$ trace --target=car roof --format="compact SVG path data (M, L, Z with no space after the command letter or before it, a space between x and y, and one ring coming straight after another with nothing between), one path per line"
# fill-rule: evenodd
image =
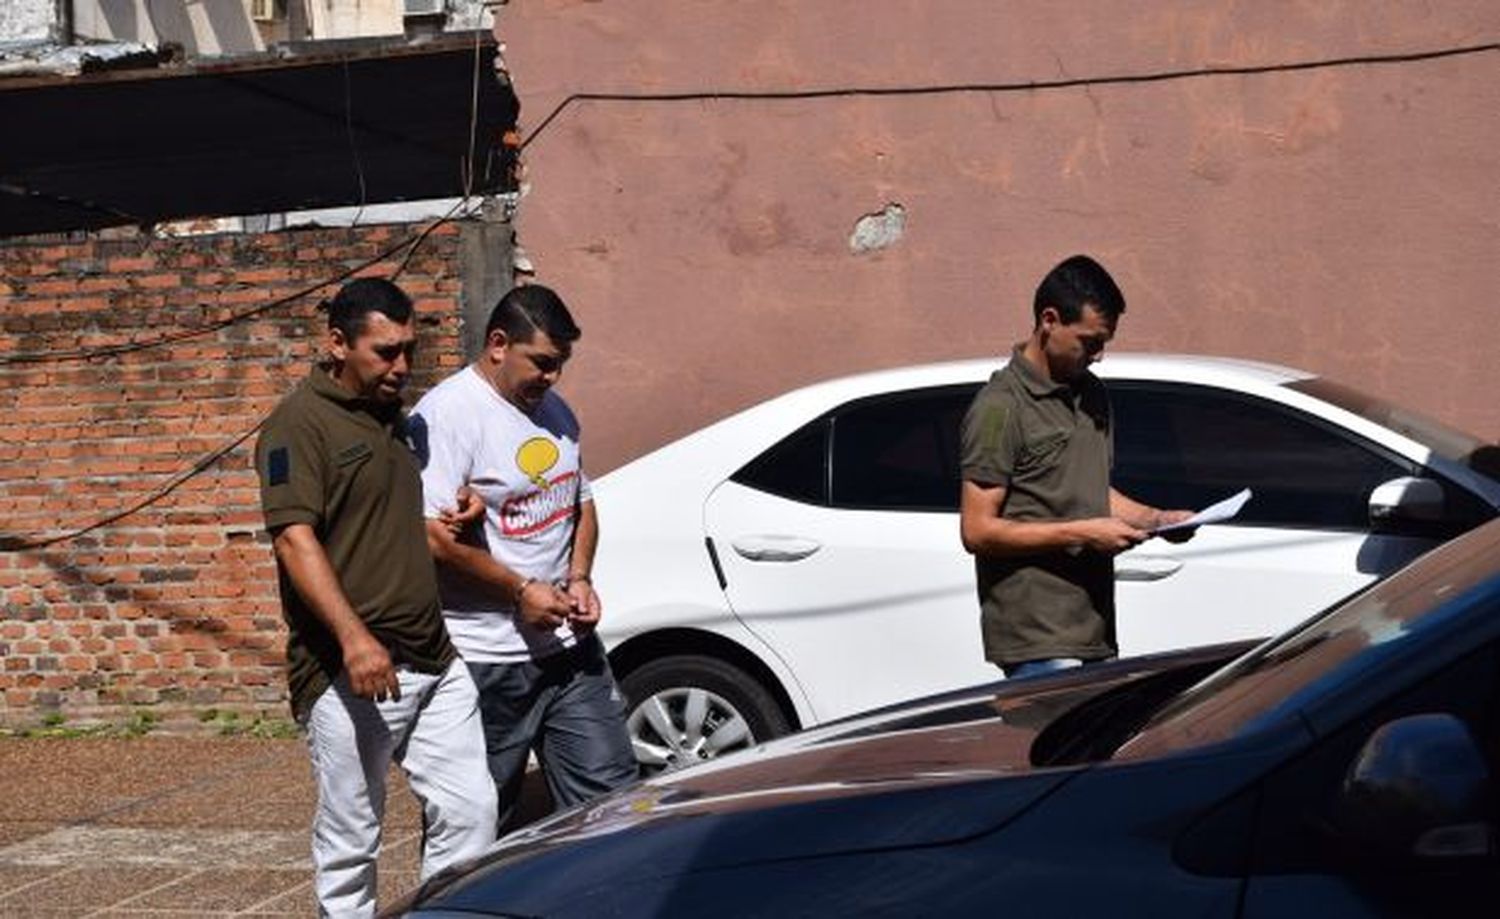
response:
M978 385L1007 363L1008 355L931 363L869 371L829 379L785 392L740 410L620 467L600 479L614 484L641 472L642 461L661 462L664 452L671 456L686 486L688 477L716 480L810 418L844 402L894 391L951 385ZM1149 379L1203 384L1249 392L1271 388L1316 375L1284 366L1236 358L1179 354L1120 353L1111 353L1093 368L1107 380Z
M1315 374L1278 364L1239 358L1189 354L1120 352L1111 354L1090 368L1103 379L1127 379L1140 378L1179 380L1214 384L1275 386L1313 378ZM784 397L807 391L820 391L826 388L867 390L872 393L908 387L983 381L1008 362L1008 356L938 362L862 372L818 382L786 393Z
M982 383L1008 362L1008 356L948 361L869 371L830 379L794 389L749 407L724 419L720 423L760 423L760 418L803 413L869 395L945 385L970 385ZM1112 353L1091 368L1102 379L1116 381L1138 379L1202 384L1247 392L1263 391L1293 382L1316 378L1315 374L1276 364L1235 358L1200 355L1129 353Z
M672 468L673 491L685 495L717 484L756 455L813 418L846 403L905 390L980 385L1008 362L1009 355L865 371L810 384L760 401L649 452L595 480L595 485L618 495L643 477L651 481L659 474L652 469L663 464ZM1317 374L1274 363L1238 358L1195 354L1111 352L1091 369L1111 384L1132 381L1167 382L1217 388L1266 399L1321 417L1415 462L1438 469L1500 507L1500 486L1486 477L1436 454L1427 444L1288 384L1319 379Z

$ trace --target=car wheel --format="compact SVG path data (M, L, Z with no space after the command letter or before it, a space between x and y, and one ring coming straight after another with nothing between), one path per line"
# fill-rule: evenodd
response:
M629 706L628 727L637 760L648 775L676 769L748 747L788 732L789 725L783 712L763 685L740 669L715 658L685 655L658 659L633 670L620 681Z

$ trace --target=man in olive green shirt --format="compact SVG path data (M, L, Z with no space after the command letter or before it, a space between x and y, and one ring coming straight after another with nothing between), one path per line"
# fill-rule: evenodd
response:
M424 810L423 878L479 854L496 838L496 792L488 772L475 685L452 645L442 620L434 565L428 550L418 467L406 444L400 394L409 373L415 338L412 303L389 281L367 278L347 283L329 305L328 362L318 366L269 416L257 444L256 463L267 530L271 534L288 630L287 659L293 712L306 731L318 795L313 827L314 892L322 915L373 916L386 774L393 760L400 763Z
M1191 511L1162 511L1134 501L1110 487L1113 430L1105 385L1089 370L1113 336L1126 302L1112 278L1097 262L1080 254L1058 264L1039 284L1033 306L1035 324L1029 339L1015 346L1011 360L977 393L962 426L961 537L966 548L975 558L985 656L1012 677L1041 673L1116 656L1113 557L1147 539L1155 528L1187 518ZM1192 530L1181 530L1169 538L1186 539Z

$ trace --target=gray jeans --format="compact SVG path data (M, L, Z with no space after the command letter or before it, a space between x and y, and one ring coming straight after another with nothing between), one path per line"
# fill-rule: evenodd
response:
M393 760L403 766L410 788L422 803L424 834L421 876L424 880L447 867L482 854L495 838L494 787L486 774L475 687L461 663L456 659L443 674L425 674L398 665L400 699L376 702L354 696L342 674L316 701L307 720L307 740L319 797L313 821L314 890L320 916L373 917L376 911L376 871L386 799L386 774Z
M637 780L638 768L625 724L625 704L597 636L589 635L572 648L536 661L517 663L467 663L478 689L489 767L499 793L499 824L503 832L516 806L529 752L535 749L555 808L570 807Z

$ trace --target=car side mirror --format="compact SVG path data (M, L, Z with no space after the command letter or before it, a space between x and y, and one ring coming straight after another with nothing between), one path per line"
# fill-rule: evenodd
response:
M1445 512L1445 496L1441 485L1432 479L1405 476L1386 481L1373 490L1368 501L1368 516L1372 528L1378 532L1403 531L1421 531L1443 524Z
M1340 837L1371 856L1394 858L1445 858L1492 855L1496 852L1494 825L1489 822L1492 789L1489 771L1478 745L1464 723L1450 714L1422 714L1401 718L1381 726L1368 738L1351 765L1340 788L1331 817Z

